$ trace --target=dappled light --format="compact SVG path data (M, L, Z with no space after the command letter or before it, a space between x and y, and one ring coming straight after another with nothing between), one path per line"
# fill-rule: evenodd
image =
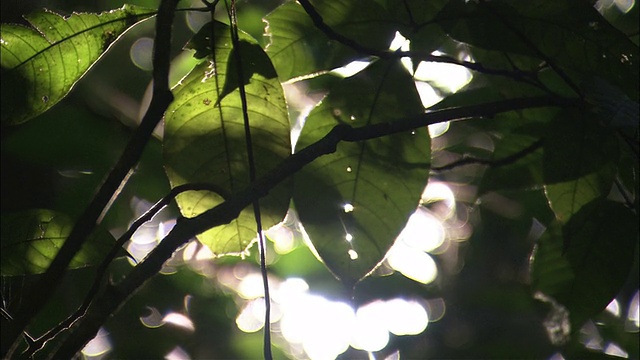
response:
M184 329L188 331L193 332L195 329L194 325L191 319L186 315L174 312L171 312L163 317L162 322L166 324L172 324L180 328Z
M84 355L87 360L96 360L101 359L103 355L107 354L111 349L111 343L108 332L103 328L101 327L95 337L88 343L85 346L82 350L82 354Z
M425 284L431 283L436 279L438 272L437 266L432 257L419 249L410 246L401 240L397 240L388 253L386 260L390 267L400 272L407 277L418 282Z
M159 311L155 307L151 307L147 306L147 310L149 313L149 315L141 316L140 320L143 325L149 328L157 328L163 325L163 318Z
M625 330L628 332L632 332L636 333L639 332L640 326L640 292L636 291L633 297L628 306L628 311L627 318L625 324Z
M3 325L0 358L104 359L119 358L197 359L386 360L441 358L634 359L639 357L640 307L637 270L638 234L638 0L550 1L299 0L143 1L106 11L107 2L78 4L47 0L18 7L4 2L0 40L2 71L3 183L0 306Z
M331 300L320 295L312 293L306 281L300 278L290 278L283 280L270 278L272 297L272 326L275 336L281 338L288 344L285 348L293 358L332 359L346 351L350 346L356 349L372 352L385 348L392 334L397 336L416 335L421 333L426 329L429 322L429 312L433 312L434 316L441 318L444 313L442 300L435 299L432 303L400 298L373 301L355 308L350 304L342 301ZM261 294L262 285L254 280L260 276L257 272L250 272L233 282L225 281L245 300L235 322L239 329L249 333L258 331L264 327L264 300ZM302 349L306 355L301 357L297 355L295 349ZM248 286L254 286L255 290L249 290Z
M616 317L620 317L621 314L620 305L617 299L613 299L608 305L605 310L611 314Z
M368 61L357 60L351 62L343 67L337 68L332 70L331 73L344 78L350 77L358 73L366 68L372 62Z
M614 7L621 13L627 13L633 8L636 3L636 0L597 0L595 7L600 11L604 11Z
M165 354L165 360L190 360L191 358L187 352L179 346L177 346L170 351L166 356Z
M130 57L133 64L142 70L149 71L153 69L151 54L152 54L153 45L154 39L146 37L141 37L132 44L130 50Z
M128 252L134 259L128 258L130 264L134 266L146 257L150 253L172 228L175 224L175 220L167 217L162 211L160 214L155 216L153 220L146 223L139 227L128 242L126 248ZM152 204L147 201L133 197L131 200L131 207L135 215L134 219L142 215ZM205 255L200 256L205 258Z
M446 96L455 93L471 82L473 76L471 72L466 68L460 65L445 63L420 61L414 69L413 60L408 57L405 57L400 60L408 72L412 74L415 81L416 88L420 96L423 106L428 108L436 104ZM390 50L411 51L410 41L403 36L400 32L396 32L395 36L389 47ZM435 127L430 132L438 136L444 133L443 126L439 128ZM471 56L461 53L456 56L465 61L471 61ZM435 56L448 55L436 50L430 54Z

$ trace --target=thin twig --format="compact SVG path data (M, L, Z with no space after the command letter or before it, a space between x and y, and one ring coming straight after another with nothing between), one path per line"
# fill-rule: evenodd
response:
M231 0L231 7L227 9L228 11L230 23L230 30L234 53L234 60L237 66L237 72L239 93L242 106L242 110L246 149L248 158L250 183L254 183L256 179L256 169L252 141L250 122L248 111L248 106L244 80L243 63L238 32L238 27L236 9L236 0ZM270 319L271 311L271 306L268 276L266 265L266 248L262 225L259 198L256 198L253 202L253 208L257 231L260 261L260 266L263 284L265 307L264 324L263 355L266 360L272 360Z
M107 254L97 269L94 281L83 302L76 311L53 328L32 342L22 355L24 357L30 358L44 347L47 342L56 337L62 332L68 329L86 313L86 311L104 283L108 267L121 250L124 245L142 225L151 220L154 216L171 202L177 195L187 191L195 191L208 190L216 193L226 200L231 196L227 191L218 186L210 184L198 184L197 183L180 185L175 187L165 196L157 202L141 216L134 221L126 232L119 237L112 247L111 251Z
M171 22L173 18L173 11L177 0L165 0L159 9L156 24L157 34L154 49L154 68L158 69L153 76L153 97L149 108L140 125L134 132L120 158L95 196L75 224L66 240L47 270L36 284L26 291L28 295L17 313L14 320L7 326L6 332L3 336L3 341L10 345L5 356L11 357L20 344L20 335L34 317L43 307L57 288L71 261L95 227L100 216L120 187L123 181L139 160L144 149L155 127L162 117L166 109L173 99L172 95L169 89L168 78L170 55Z
M456 161L440 166L432 167L431 170L437 172L441 172L451 170L462 166L474 164L485 165L491 167L499 167L511 164L523 158L541 148L543 144L543 140L537 140L527 147L509 156L499 159L485 159L470 157L464 157Z
M172 230L149 255L129 273L125 279L116 285L107 285L106 289L91 305L87 313L72 330L71 341L66 341L56 354L54 358L70 358L92 338L109 316L119 309L126 300L146 281L158 272L176 249L193 237L213 227L226 224L236 219L240 212L256 200L268 194L270 190L320 156L335 152L338 144L343 141L351 142L368 140L423 127L435 123L487 116L505 112L524 109L554 106L561 107L577 107L581 102L574 100L549 97L533 97L507 100L458 108L439 110L387 123L368 125L357 128L344 124L337 125L320 140L291 155L266 174L219 205L193 218L180 218Z
M362 45L354 40L339 33L334 30L324 22L324 20L309 0L299 0L299 2L316 27L326 35L329 39L334 40L362 54L387 59L409 57L415 60L430 62L446 63L465 67L467 69L490 75L494 75L507 77L539 87L535 76L535 72L527 72L520 70L514 71L486 68L481 64L468 61L462 61L446 55L435 55L422 51L391 51L374 49Z
M154 129L173 99L172 95L169 89L168 76L170 64L170 44L173 15L177 0L163 0L159 8L156 23L156 36L153 59L154 66L153 81L153 96L150 106L139 127L135 130L122 155L98 192L76 223L62 247L41 279L29 292L23 305L19 310L14 320L7 328L6 341L11 344L6 356L11 357L20 344L19 337L31 320L41 309L61 282L68 265L95 227L98 219L105 207L116 193L123 180L139 160L144 149Z
M583 93L581 90L565 72L557 65L553 59L548 56L541 50L522 32L518 29L507 19L503 16L500 16L498 12L490 5L488 1L481 1L481 4L486 7L487 12L503 24L511 31L526 45L535 52L537 56L544 60L548 66L556 72L556 73L578 96L583 97Z

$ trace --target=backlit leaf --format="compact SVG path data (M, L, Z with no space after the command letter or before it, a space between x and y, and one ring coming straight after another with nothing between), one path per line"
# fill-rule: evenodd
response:
M610 191L615 177L615 166L607 166L600 171L586 175L575 180L545 186L545 193L549 201L549 205L556 215L557 219L563 222L568 221L573 214L579 211L581 207L599 197L606 197Z
M49 266L62 246L73 226L73 222L68 216L51 210L37 209L16 213L4 214L1 219L2 224L1 231L2 235L1 254L1 276L8 276L43 273ZM80 268L99 264L114 244L115 240L107 230L98 227L85 243L80 251L73 259L69 265L71 269Z
M409 216L415 211L428 177L428 164L430 160L430 142L426 127L409 132L358 143L340 143L335 153L318 158L295 176L294 202L301 221L317 253L331 271L348 286L353 285L378 265L404 226ZM390 121L408 115L422 112L423 108L410 76L398 61L387 61L379 60L355 76L345 79L333 87L328 95L311 113L307 119L296 148L303 148L322 137L336 124L345 123L355 127Z
M119 9L99 14L87 13L75 13L67 18L47 10L36 12L24 17L34 28L29 28L14 24L1 24L0 59L2 70L2 92L1 121L3 125L15 125L26 121L49 109L67 95L73 86L125 31L138 22L155 14L154 10L130 5L126 5Z
M234 51L240 51L243 61L244 76L242 80L247 94L248 107L257 176L263 175L291 153L288 116L282 88L269 59L253 39L244 33L240 34L240 49L233 49L228 26L218 22L205 24L188 47L195 49L198 58L208 54L205 60L194 68L173 90L175 99L165 115L164 158L165 168L172 186L195 182L215 184L232 194L249 185L249 167L237 72ZM230 224L213 228L197 237L217 255L234 254L244 254L257 232L252 207L248 207ZM270 192L269 196L261 200L262 220L265 229L281 221L288 208L290 197L288 184L283 184ZM177 202L184 216L193 217L223 202L222 194L204 191L190 191L177 196ZM215 43L215 63L211 61L210 41L212 32Z
M265 17L267 25L266 34L270 39L266 50L272 60L281 80L286 80L299 76L330 70L344 65L364 56L335 41L331 40L320 30L315 26L300 4L292 1L284 4ZM339 1L311 1L327 25L337 32L357 42L363 46L379 50L386 50L394 36L396 28L392 22L388 21L386 13L377 3L368 1L337 0Z

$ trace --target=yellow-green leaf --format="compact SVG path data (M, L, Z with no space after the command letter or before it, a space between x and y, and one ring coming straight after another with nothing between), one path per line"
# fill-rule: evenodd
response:
M68 236L73 226L73 221L68 216L51 210L35 209L16 213L3 214L1 220L1 276L8 276L43 273L48 268ZM115 240L109 232L102 228L98 227L69 264L70 269L80 268L99 264L114 244Z
M119 9L99 14L87 13L75 13L67 17L45 10L33 13L24 17L34 28L30 28L15 24L0 24L0 62L2 70L2 94L1 119L2 125L14 125L27 121L50 108L66 96L74 85L122 34L133 25L155 14L154 10L130 5L126 5Z
M250 182L249 167L239 88L240 80L244 85L247 97L253 148L257 176L264 174L285 158L291 154L288 115L283 90L269 59L254 39L241 32L239 49L233 49L228 26L220 22L206 24L189 44L199 58L207 58L192 70L174 90L175 99L167 111L165 118L164 151L165 168L172 186L198 182L214 184L232 194L246 187ZM248 207L242 211L238 218L227 225L218 226L201 234L197 237L217 255L244 254L257 233L252 207ZM290 198L290 186L282 184L260 201L263 226L267 228L281 221L286 213ZM223 202L222 194L205 191L190 191L177 196L177 202L184 216L193 217ZM238 78L234 52L239 50L243 63L243 79ZM215 44L215 61L212 61L210 41L213 36Z

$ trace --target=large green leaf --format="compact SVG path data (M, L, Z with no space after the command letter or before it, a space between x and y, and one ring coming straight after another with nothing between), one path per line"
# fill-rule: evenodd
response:
M358 143L340 143L335 153L318 158L295 176L294 202L302 223L317 253L331 271L348 286L356 283L378 265L416 207L427 181L430 156L430 142L426 128L420 128L413 133L409 132ZM296 147L303 148L322 137L336 124L345 123L356 126L392 121L403 116L420 113L423 109L410 76L398 61L379 60L352 78L345 79L333 87L327 97L311 113L307 119Z
M14 24L2 24L0 28L1 35L0 48L2 75L2 102L1 119L2 125L15 125L26 121L49 109L67 95L73 86L125 31L138 22L155 14L154 10L130 5L126 5L119 9L99 14L85 13L75 13L67 18L47 10L33 13L24 18L34 27L30 28Z
M8 276L43 273L47 269L68 236L73 226L73 221L66 215L51 210L37 209L15 213L3 214L1 218L1 276ZM98 227L69 264L69 268L79 268L99 264L115 243L115 239L105 229Z
M567 309L572 331L579 329L585 320L603 310L616 295L625 282L630 271L638 238L638 218L632 211L619 203L603 199L596 199L583 207L563 226L558 222L553 223L537 244L532 258L531 269L532 290L542 293L558 302Z
M523 55L540 60L550 59L570 76L577 85L595 75L603 77L620 88L633 100L638 100L639 82L637 61L639 54L637 46L599 14L589 2L577 0L565 1L546 0L542 1L527 1L509 0L482 2L456 0L450 2L435 20L455 39L485 49ZM483 63L488 68L491 64Z
M351 49L335 41L329 40L325 34L315 26L300 4L290 0L265 17L267 25L266 34L270 39L266 50L272 60L280 78L286 80L296 77L333 69L345 65L351 61L364 57ZM388 19L388 15L381 6L374 2L366 1L339 0L337 1L313 1L314 6L323 19L325 23L335 31L355 41L363 46L378 50L387 50L398 26Z
M233 49L228 26L220 22L206 24L194 38L189 47L194 48L198 57L207 56L206 60L194 68L174 90L175 99L167 111L165 116L164 159L166 172L173 187L187 183L202 182L215 184L229 193L234 193L249 185L249 167L239 88L239 80L244 84L247 96L256 172L258 176L270 170L283 159L291 154L288 116L282 88L269 59L253 39L244 33L240 34L240 49ZM213 228L197 237L216 254L243 254L256 236L256 224L252 209L248 207L230 224ZM265 228L272 226L283 219L289 204L290 197L288 184L282 184L261 201L262 221ZM184 216L193 217L223 202L222 194L204 191L190 191L177 196L177 202ZM238 79L234 51L239 51L243 62L244 79ZM210 41L213 32L215 46L215 61L211 61Z

